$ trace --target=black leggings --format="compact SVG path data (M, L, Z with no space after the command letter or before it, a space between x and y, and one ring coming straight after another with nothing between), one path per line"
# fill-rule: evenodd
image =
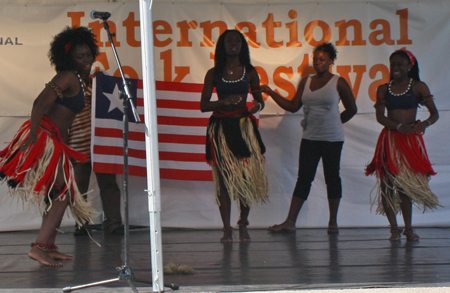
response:
M319 160L322 158L325 180L327 187L328 199L338 199L342 197L342 185L340 175L340 163L343 141L336 142L322 141L315 141L304 139L302 139L300 148L298 176L293 195L304 200L307 200L311 189L311 185L314 180Z

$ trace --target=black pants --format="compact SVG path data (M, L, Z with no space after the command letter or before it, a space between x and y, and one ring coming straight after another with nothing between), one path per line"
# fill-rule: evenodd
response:
M342 197L342 185L340 175L340 162L343 142L315 141L304 139L302 139L300 148L299 163L299 168L297 181L293 195L302 199L307 200L311 189L311 185L314 180L318 164L321 158L323 166L325 179L327 187L328 199L338 199Z

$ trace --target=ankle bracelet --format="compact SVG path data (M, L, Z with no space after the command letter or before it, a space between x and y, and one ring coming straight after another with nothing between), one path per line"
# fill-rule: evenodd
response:
M53 252L58 250L58 247L56 245L52 244L48 244L48 245L42 243L36 242L32 242L30 246L32 247L36 247L41 250L48 253L49 252Z
M238 226L247 226L249 225L249 221L247 220L239 220L237 223Z

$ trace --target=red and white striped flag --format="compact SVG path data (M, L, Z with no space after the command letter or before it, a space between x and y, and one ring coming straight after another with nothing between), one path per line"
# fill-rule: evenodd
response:
M205 156L206 126L211 113L201 113L200 108L200 97L203 84L197 84L163 82L156 82L156 88L160 175L161 179L212 181L212 174L210 166L206 163ZM93 168L95 172L123 174L123 104L119 97L119 92L122 88L122 79L115 77L103 75L99 75L94 79L92 110L92 154ZM135 100L142 123L136 124L129 108L128 160L129 166L129 174L133 176L146 176L145 133L142 84L141 80L129 79L131 93Z

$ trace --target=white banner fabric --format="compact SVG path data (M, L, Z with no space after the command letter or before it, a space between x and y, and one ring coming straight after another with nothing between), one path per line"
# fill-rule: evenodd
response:
M262 83L266 83L286 97L293 97L300 76L312 73L311 54L313 47L323 41L330 41L337 45L338 57L332 70L348 80L356 97L359 112L345 127L346 135L341 166L344 194L339 214L339 223L342 227L387 226L387 219L370 212L369 195L376 178L364 176L364 167L370 161L381 126L376 122L373 107L376 87L388 80L389 70L388 56L395 50L404 47L413 52L419 61L422 79L429 85L440 113L440 120L426 131L425 139L431 162L438 173L429 183L444 207L432 212L423 213L415 208L413 221L416 226L448 226L450 222L448 216L450 200L448 196L450 165L447 147L450 141L446 126L450 121L450 100L446 98L450 90L444 68L450 68L450 60L446 54L450 44L450 8L446 0L411 2L338 2L330 3L282 4L160 3L153 4L155 76L158 81L201 83L207 70L212 67L215 44L221 32L227 28L239 28L249 40L252 61L259 71ZM142 79L140 54L139 7L137 2L120 3L36 4L2 4L0 12L0 97L2 104L0 111L0 142L8 142L28 116L34 99L54 74L47 57L50 40L66 26L77 25L90 26L97 35L101 53L94 66L110 75L117 75L117 67L102 22L88 17L92 10L109 11L112 15L108 22L113 33L121 62L128 77ZM251 227L265 227L283 221L286 215L297 173L302 113L287 114L269 99L267 105L261 114L260 127L263 139L267 147L267 167L270 180L271 203L253 209L250 215ZM213 183L209 182L161 180L162 208L161 218L163 227L212 228L221 227L219 212L215 204ZM11 202L6 185L1 185L0 190L2 198L0 208L0 231L39 228L41 219L34 210L24 211L21 203ZM322 170L320 165L310 197L300 214L297 226L302 227L327 227L328 209ZM146 179L133 177L130 181L130 224L148 224ZM93 180L91 196L100 210L97 188ZM422 109L418 111L420 120L427 117L427 112ZM73 225L73 219L67 216L62 224ZM237 220L237 209L233 206L233 217ZM122 178L117 176L120 187Z

